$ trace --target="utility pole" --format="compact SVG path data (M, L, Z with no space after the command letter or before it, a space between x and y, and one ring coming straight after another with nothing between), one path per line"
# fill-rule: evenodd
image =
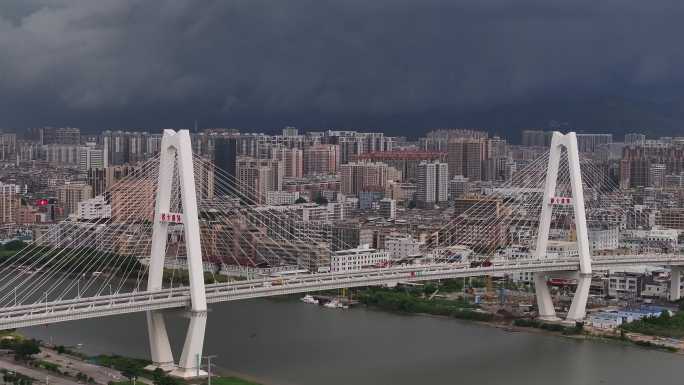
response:
M207 370L208 380L207 385L211 385L211 378L212 374L211 369L211 361L212 359L218 357L215 355L209 355L204 357L207 361Z

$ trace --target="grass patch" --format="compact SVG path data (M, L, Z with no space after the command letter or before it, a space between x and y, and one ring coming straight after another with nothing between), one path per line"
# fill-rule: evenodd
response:
M424 298L423 290L397 289L370 288L361 292L358 298L361 303L386 310L408 313L417 313L446 316L454 318L484 321L489 321L493 319L493 314L476 311L477 306L461 300L454 301L438 299L430 300Z
M259 385L261 384L249 381L239 378L230 376L228 377L212 377L211 381L213 385Z
M42 368L49 371L55 372L59 372L60 365L51 362L40 360L38 360L34 362L35 366Z
M117 355L99 355L92 358L95 362L95 363L101 366L109 367L121 371L131 370L143 371L145 366L151 364L151 361L145 359L133 358L125 357Z
M664 311L659 317L646 317L639 320L621 326L623 331L637 333L654 336L678 338L684 338L684 313L682 310L671 317L668 312Z
M536 328L544 330L563 333L565 335L573 335L582 334L583 330L583 325L580 323L576 323L575 327L570 327L559 324L542 322L537 320L529 319L517 319L513 321L513 325L521 327L527 327Z

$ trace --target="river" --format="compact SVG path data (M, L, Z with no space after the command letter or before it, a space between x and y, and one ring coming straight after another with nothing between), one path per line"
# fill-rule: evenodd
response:
M362 308L343 310L327 309L289 299L261 299L213 305L209 314L204 353L218 356L214 361L222 368L272 385L423 385L485 384L528 385L543 384L566 385L613 385L681 384L680 374L684 356L606 342L574 340L551 335L520 332L514 333L475 323L444 318L394 314ZM86 353L112 353L149 358L144 313L130 315L80 321L23 329L24 333L44 340L66 345L81 344ZM167 317L174 352L179 355L184 336L186 319L179 317Z

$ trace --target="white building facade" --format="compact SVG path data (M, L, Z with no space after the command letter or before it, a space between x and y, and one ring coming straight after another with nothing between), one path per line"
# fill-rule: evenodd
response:
M400 259L418 255L420 254L420 242L409 235L405 236L396 236L385 238L385 249L386 251L392 259Z
M332 253L331 258L331 272L342 272L355 271L374 266L386 263L390 260L389 253L371 248L367 245L363 245L353 249L343 250Z
M112 214L111 205L107 204L107 203L102 195L99 195L94 198L81 201L78 204L77 218L80 220L93 220L107 218L111 218Z

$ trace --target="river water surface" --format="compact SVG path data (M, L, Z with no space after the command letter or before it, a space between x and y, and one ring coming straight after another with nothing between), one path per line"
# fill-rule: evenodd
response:
M535 385L588 385L601 384L612 385L682 384L681 375L684 356L606 342L572 340L555 336L522 332L514 333L470 322L436 317L400 315L361 308L346 310L327 309L293 300L273 300L261 299L213 305L208 320L204 354L217 355L215 362L222 368L272 385L435 385L478 384ZM86 353L115 353L128 356L149 357L145 317L140 314L79 321L25 329L24 333L56 344L73 345L81 344ZM175 354L179 357L187 319L172 316L167 318Z

